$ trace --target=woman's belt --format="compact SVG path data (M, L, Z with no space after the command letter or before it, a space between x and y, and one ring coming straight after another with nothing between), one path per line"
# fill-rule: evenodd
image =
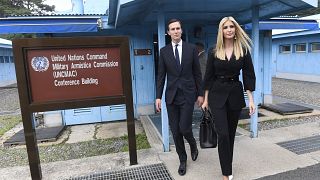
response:
M239 77L237 76L216 76L216 79L222 82L238 82L239 81Z

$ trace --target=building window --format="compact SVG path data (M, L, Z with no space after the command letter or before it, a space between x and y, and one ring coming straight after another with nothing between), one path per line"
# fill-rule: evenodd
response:
M10 62L9 56L4 56L4 60L6 60L3 62L7 63L11 63Z
M320 52L320 42L314 42L316 43L311 43L311 52Z
M10 56L10 63L14 63L14 61L13 56Z
M295 44L295 52L306 52L306 44L304 43L300 43L302 44Z
M280 45L279 48L279 52L282 53L290 53L291 51L291 45L290 44L288 45Z
M0 56L0 63L4 63L4 57L2 56Z

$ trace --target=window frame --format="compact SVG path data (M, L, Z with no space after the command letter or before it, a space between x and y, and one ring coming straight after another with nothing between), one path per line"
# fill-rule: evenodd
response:
M14 63L14 61L13 56L9 56L9 61L10 63Z
M317 53L315 52L320 52L320 48L319 50L312 50L313 44L319 44L319 48L320 46L320 42L314 42L310 43L310 52Z
M8 56L4 56L4 63L8 64L9 62L10 64L10 57Z
M0 63L5 63L5 61L4 56L0 56Z
M291 44L283 44L279 45L279 53L282 54L288 54L292 52L292 49ZM283 51L282 47L286 47L286 46L290 48L289 51Z
M305 43L298 43L294 44L294 51L297 53L306 53L307 51L307 44ZM302 50L297 50L297 47L301 45L304 45L305 46L305 50L301 51Z

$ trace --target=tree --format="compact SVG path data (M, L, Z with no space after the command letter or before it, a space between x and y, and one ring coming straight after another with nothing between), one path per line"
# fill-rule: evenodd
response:
M18 15L44 15L54 11L55 6L51 6L46 4L44 4L44 0L0 0L0 17L4 17ZM25 37L25 38L35 36L32 34L9 34L7 35L0 35L0 38L8 39L11 40L15 38L20 38Z
M318 14L320 14L320 9L319 4L320 6L320 0L318 0L318 7L314 8L310 8L303 10L288 14L286 15L293 16L297 15L298 17L302 17Z
M54 11L55 6L51 6L46 4L44 4L44 0L0 0L0 17L4 17L14 15L43 15L51 12Z

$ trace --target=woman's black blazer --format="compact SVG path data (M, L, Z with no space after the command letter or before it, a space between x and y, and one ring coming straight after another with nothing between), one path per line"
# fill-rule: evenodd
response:
M233 53L229 60L221 60L214 56L214 52L210 52L208 56L208 60L206 70L204 81L204 89L209 90L208 103L211 108L221 108L226 104L224 103L229 103L229 108L236 110L240 109L246 106L244 98L243 90L255 91L255 83L256 79L253 65L250 53L248 52L242 57L240 57L237 61ZM220 77L233 77L238 78L242 69L242 75L243 85L241 81L228 81L228 79L223 79Z

